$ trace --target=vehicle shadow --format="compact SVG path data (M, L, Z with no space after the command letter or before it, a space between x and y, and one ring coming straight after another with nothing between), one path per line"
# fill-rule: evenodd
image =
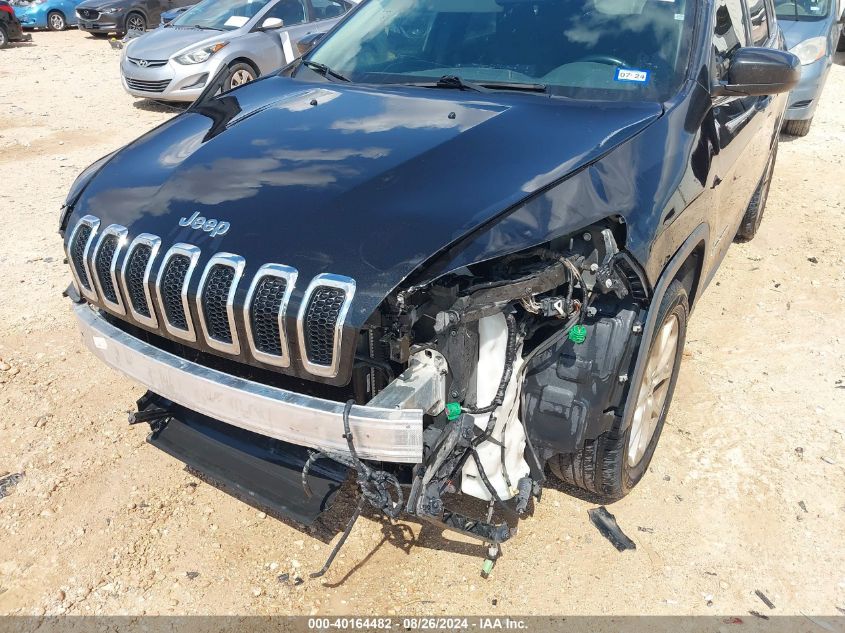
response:
M324 583L326 587L335 588L343 585L368 563L384 545L391 546L410 556L414 548L425 548L478 558L479 566L487 556L487 545L468 537L460 536L436 524L404 514L397 520L393 520L366 504L361 516L380 525L381 538L373 541L370 550L336 581L329 583ZM219 483L191 467L185 466L184 470L192 476L248 505L291 528L328 546L344 531L354 512L358 502L358 494L355 482L351 479L342 485L330 507L311 524L307 526L258 503L247 495ZM453 510L469 516L484 517L486 512L486 502L468 497L451 497L443 500ZM534 504L532 501L522 519L529 518L534 514ZM501 522L505 520L497 511L493 518L493 522ZM354 528L349 538L354 540L360 533L358 528ZM314 570L303 570L304 578ZM509 525L515 528L515 523L508 518ZM325 557L329 556L330 548L326 548Z
M843 52L838 52L834 54L833 59L834 63L840 65L845 66L845 51L841 51Z
M141 99L134 102L133 106L138 109L150 112L163 113L180 113L185 111L190 105L190 103L172 103L147 99Z

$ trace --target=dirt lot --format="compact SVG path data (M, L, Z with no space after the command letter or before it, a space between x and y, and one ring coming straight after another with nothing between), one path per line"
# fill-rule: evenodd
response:
M389 528L371 518L360 521L336 564L323 581L278 582L281 572L302 573L319 568L351 510L348 499L310 529L269 517L192 476L178 462L145 444L145 428L126 426L126 413L144 390L98 363L82 347L63 291L69 279L56 229L59 208L74 177L88 164L173 115L172 109L128 97L119 86L117 55L105 42L72 31L34 34L34 43L0 52L0 204L5 218L0 244L0 471L26 474L0 505L0 614L223 614L430 613L712 614L769 611L753 593L759 588L777 607L769 613L837 615L845 609L845 319L845 59L840 53L810 135L798 141L784 138L762 233L751 244L734 246L693 318L672 414L650 471L636 491L610 509L638 547L620 555L587 521L588 504L550 487L487 581L479 577L482 549L404 520Z

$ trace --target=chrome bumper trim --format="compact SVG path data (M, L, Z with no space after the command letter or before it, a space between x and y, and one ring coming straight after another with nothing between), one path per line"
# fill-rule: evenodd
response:
M190 409L252 432L295 444L323 450L347 453L342 417L344 404L300 394L243 379L196 364L139 340L109 323L86 303L73 306L85 344L99 359L160 395ZM357 451L363 458L390 462L417 463L422 462L422 429L423 411L416 409L387 409L356 405L351 408L350 423Z

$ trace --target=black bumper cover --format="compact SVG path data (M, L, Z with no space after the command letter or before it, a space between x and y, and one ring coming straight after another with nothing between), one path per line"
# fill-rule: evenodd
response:
M347 467L328 460L320 460L311 467L307 479L313 493L310 498L305 495L302 485L302 469L310 454L306 448L290 444L237 428L177 406L169 405L174 414L164 426L150 433L147 439L149 443L206 475L223 490L248 503L265 508L305 524L310 524L333 503L336 493L347 477Z

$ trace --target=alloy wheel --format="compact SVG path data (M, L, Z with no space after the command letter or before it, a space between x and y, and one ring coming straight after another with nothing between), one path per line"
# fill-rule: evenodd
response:
M678 317L672 314L663 324L651 348L638 393L636 405L631 425L627 453L629 465L634 466L638 464L645 454L651 441L665 406L676 360L680 329Z
M48 18L49 22L49 26L52 30L56 31L60 31L64 30L66 25L63 16L56 12L50 14Z
M253 76L248 70L240 69L235 71L232 75L230 81L230 85L232 89L236 87L250 82L254 80Z
M147 28L144 20L141 16L135 15L131 15L127 20L126 26L128 31L143 31Z

